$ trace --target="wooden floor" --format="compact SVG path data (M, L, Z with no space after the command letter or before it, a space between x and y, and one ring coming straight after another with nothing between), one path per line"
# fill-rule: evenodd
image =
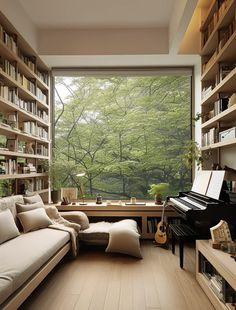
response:
M170 250L154 247L150 241L146 241L142 243L142 251L144 258L140 260L120 255L107 254L100 250L95 249L91 250L87 249L82 250L79 257L75 260L63 260L27 300L20 308L22 310L69 310L74 309L83 310L87 309L92 310L119 310L123 309L132 310L168 310L209 310L214 309L205 294L195 280L195 251L194 247L190 247L186 248L185 255L184 270L179 269L179 260L178 251L174 256Z

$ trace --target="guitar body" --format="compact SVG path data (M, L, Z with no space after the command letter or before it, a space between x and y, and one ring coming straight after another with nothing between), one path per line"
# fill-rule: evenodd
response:
M155 239L156 243L162 245L166 244L168 240L167 231L167 224L162 220L158 223L157 228L157 232L155 234Z

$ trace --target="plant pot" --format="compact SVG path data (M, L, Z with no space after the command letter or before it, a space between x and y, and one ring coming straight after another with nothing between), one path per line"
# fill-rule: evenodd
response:
M155 204L159 205L162 204L162 199L161 195L155 195Z
M60 190L52 190L51 193L51 201L55 204L56 202L57 204L60 199Z

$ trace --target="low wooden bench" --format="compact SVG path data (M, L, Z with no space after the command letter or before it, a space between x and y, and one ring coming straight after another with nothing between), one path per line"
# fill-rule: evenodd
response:
M172 234L172 253L175 254L175 248L176 238L179 242L179 247L180 263L180 267L183 268L184 254L184 243L187 241L191 241L196 240L198 235L197 234L193 229L186 224L171 224L170 223L169 228Z

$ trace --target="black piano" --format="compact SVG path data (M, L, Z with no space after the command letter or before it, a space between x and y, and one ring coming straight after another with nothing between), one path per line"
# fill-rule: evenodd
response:
M171 196L167 198L168 204L174 208L178 214L184 221L187 224L191 227L197 232L201 239L206 239L210 237L210 227L216 225L221 220L225 220L229 225L233 239L236 237L236 204L230 202L229 196L227 195L225 190L222 190L219 200L214 199L198 193L193 191L184 192L180 192L178 196Z

